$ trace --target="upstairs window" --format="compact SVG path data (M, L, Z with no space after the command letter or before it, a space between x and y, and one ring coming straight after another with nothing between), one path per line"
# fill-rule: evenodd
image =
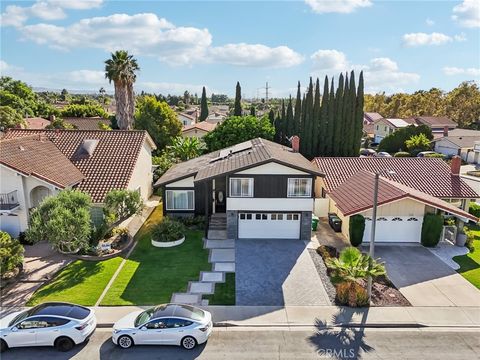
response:
M312 186L312 179L310 178L289 178L288 181L287 197L309 197L311 196Z
M254 186L253 178L230 178L230 196L233 197L253 197L253 184Z

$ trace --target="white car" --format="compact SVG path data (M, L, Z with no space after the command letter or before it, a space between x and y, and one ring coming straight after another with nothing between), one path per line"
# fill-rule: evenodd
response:
M62 351L69 351L77 344L84 343L93 333L97 324L94 311L85 307L68 303L52 302L50 303L45 303L24 311L15 312L6 316L0 320L0 340L2 352L9 348L18 347L41 346L53 346Z
M393 157L387 152L379 152L375 155L378 157Z
M145 311L136 311L127 315L115 323L113 328L112 341L117 345L124 349L129 348L134 345L177 345L189 350L194 348L198 344L206 343L212 331L213 326L211 314L207 311L189 305L175 304L163 304L151 308Z

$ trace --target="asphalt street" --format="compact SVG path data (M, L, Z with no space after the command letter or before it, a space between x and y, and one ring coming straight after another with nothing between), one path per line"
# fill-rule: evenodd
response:
M210 360L225 359L247 359L251 360L274 359L384 359L439 359L460 360L480 359L480 330L394 329L342 329L338 328L329 330L305 329L288 331L278 330L255 330L245 328L227 331L220 329L214 331L208 343L190 351L171 346L140 346L125 350L116 347L110 340L111 329L98 329L87 344L78 347L67 353L61 353L49 348L11 349L1 355L1 360L26 359L43 360L68 359L103 360L152 359L171 360L206 359Z

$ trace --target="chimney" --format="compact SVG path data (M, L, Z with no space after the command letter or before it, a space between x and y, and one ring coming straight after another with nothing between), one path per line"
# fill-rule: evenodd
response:
M293 152L299 152L300 140L299 136L295 135L291 137L291 145Z
M444 126L443 132L443 136L446 137L448 137L449 129L449 127L448 126Z
M455 176L459 176L460 172L461 162L462 162L461 158L457 155L456 155L452 157L451 162L451 174Z

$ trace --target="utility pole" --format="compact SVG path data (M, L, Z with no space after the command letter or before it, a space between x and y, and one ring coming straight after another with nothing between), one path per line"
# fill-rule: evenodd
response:
M267 106L268 104L268 89L269 91L268 80L266 83L265 91L266 89L266 93L265 102Z

